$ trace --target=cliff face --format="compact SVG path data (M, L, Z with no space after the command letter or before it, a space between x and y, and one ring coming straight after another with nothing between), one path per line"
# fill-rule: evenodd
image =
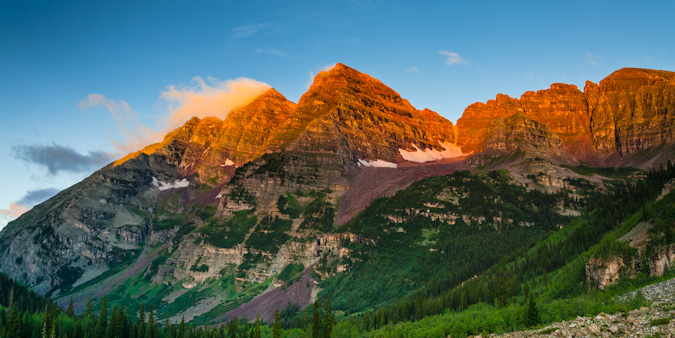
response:
M486 103L475 103L466 108L463 115L457 122L458 142L464 152L478 152L483 150L482 146L491 121L496 118L506 117L515 114L522 108L525 115L536 121L545 125L548 129L557 134L564 143L567 152L582 160L593 163L600 158L607 158L613 155L625 157L651 147L673 142L673 122L675 118L675 73L642 69L627 68L617 71L601 81L599 85L588 81L582 93L575 85L553 84L549 89L524 93L519 100L501 94Z
M675 73L671 72L631 68L625 68L617 71L601 81L598 85L588 82L584 91L592 118L590 128L595 146L599 151L610 152L615 151L622 155L634 153L665 142L673 142L673 134L675 115Z
M414 151L413 145L423 149L443 150L441 142L454 143L456 139L453 124L433 111L426 109L421 111L414 108L410 103L380 81L339 63L332 69L318 74L309 90L299 100L295 114L269 138L267 149L277 151L288 145L290 150L304 150L309 141L315 149L333 150L347 147L352 154L354 163L358 159L375 161L380 160L396 163L399 149Z
M430 110L419 111L382 82L339 63L332 70L320 73L311 87L296 106L275 90L270 89L246 105L231 111L225 120L214 118L192 118L181 127L167 134L163 141L119 160L17 219L0 233L0 259L2 271L44 293L58 295L75 285L85 283L112 264L125 262L140 254L146 244L165 244L177 236L188 238L190 242L177 242L167 248L169 257L151 279L159 283L181 283L191 287L204 281L205 276L212 276L227 265L242 264L245 254L262 255L266 259L240 272L242 283L262 281L275 274L295 257L305 256L302 241L332 229L337 202L349 185L349 181L359 170L359 160L398 162L400 149L416 151L412 148L443 150L442 144L456 142L453 124ZM221 234L199 235L215 223L230 219L240 212L249 212L253 220L235 247L222 248L210 244ZM274 250L245 244L251 234L270 232L264 220L279 218L293 226L276 235L286 240L277 243ZM319 198L296 196L301 206L319 208L308 215L284 215L278 204L279 198L298 191L326 194ZM218 271L192 271L199 258ZM212 219L204 219L194 211L203 208L216 208ZM182 224L195 224L196 233L190 233ZM301 262L307 266L320 256L312 256ZM201 245L193 244L200 239L205 240ZM217 262L221 258L230 263Z
M192 290L202 290L219 278L231 280L233 290L255 293L254 284L272 279L290 264L316 265L330 273L331 264L347 269L341 262L350 253L340 246L343 239L354 235L336 233L336 213L344 223L366 207L373 198L389 195L423 177L440 175L467 168L465 158L428 165L404 161L411 158L438 158L454 144L460 145L464 153L475 153L468 162L477 167L499 157L508 158L517 153L523 174L540 174L551 178L558 164L591 157L632 154L673 140L673 117L675 113L674 73L631 69L620 70L598 84L588 83L583 93L572 85L554 84L549 89L526 93L518 100L501 94L494 100L469 106L456 126L429 109L419 110L382 82L339 63L333 69L321 73L296 105L272 88L245 106L232 110L226 119L194 118L165 136L164 140L113 163L20 217L0 232L0 270L42 293L58 296L79 285L88 285L76 294L76 305L102 292L94 278L105 271L121 271L136 263L132 272L142 272L145 282ZM665 266L672 261L672 249L655 261L654 266ZM338 206L351 206L347 212L338 213ZM230 304L233 299L217 298L221 304ZM547 186L564 187L562 179ZM120 283L131 274L116 277ZM440 216L435 220L450 221Z

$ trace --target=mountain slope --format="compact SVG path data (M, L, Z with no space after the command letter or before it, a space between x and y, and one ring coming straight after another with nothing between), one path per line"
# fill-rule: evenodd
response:
M469 106L456 126L434 112L417 109L381 81L341 64L320 74L296 105L272 88L222 120L214 118L191 119L160 142L109 165L17 219L0 233L0 269L39 292L58 298L62 304L72 295L79 310L89 298L108 294L111 302L137 309L145 301L176 320L184 316L199 323L222 320L227 313L251 314L256 304L265 304L264 295L275 295L275 304L304 306L316 296L318 282L324 290L318 297L336 296L336 306L349 313L387 304L427 287L430 281L449 280L458 283L490 267L496 260L577 215L587 196L613 188L628 175L611 174L583 175L585 168L569 167L579 162L618 164L644 160L643 167L655 166L672 157L673 76L670 72L622 69L595 86L589 83L583 93L571 85L553 84L550 89L524 94L519 100L500 95L495 101ZM460 170L504 169L508 172L451 173ZM612 133L616 136L614 147L603 138ZM465 266L460 258L467 254L474 267ZM286 287L302 297L287 297ZM483 244L479 249L471 245L472 240ZM388 273L393 274L387 282L380 278ZM408 256L397 256L404 247ZM306 283L292 284L296 277ZM448 270L435 271L436 264Z
M675 72L630 68L624 68L613 73L597 84L587 81L583 93L574 85L553 84L549 89L524 93L519 100L502 94L486 103L475 103L466 108L461 118L457 121L458 143L464 152L477 152L482 150L482 144L491 121L496 118L504 118L517 113L520 108L530 118L545 125L565 143L566 151L578 159L588 163L599 165L616 165L642 151L673 142L675 111ZM660 157L658 164L664 164L666 159L672 158L672 154L665 154L665 159L657 154L648 154L648 157ZM651 162L645 166L655 166ZM669 152L669 147L662 152ZM643 164L648 159L642 158Z

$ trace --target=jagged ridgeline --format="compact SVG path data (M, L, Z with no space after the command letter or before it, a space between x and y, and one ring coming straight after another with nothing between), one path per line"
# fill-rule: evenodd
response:
M524 94L519 100L498 95L497 100L468 107L457 126L429 109L419 110L378 80L338 63L333 69L320 73L296 105L272 88L225 118L194 118L167 135L163 141L118 160L18 218L0 232L0 270L40 294L51 297L65 308L72 297L76 313L84 311L89 298L98 303L105 294L111 305L123 305L134 311L152 305L160 318L197 323L222 323L234 317L271 321L277 307L289 323L301 315L294 313L316 300L330 299L339 316L393 306L398 300L421 294L439 294L483 273L504 257L515 257L551 232L568 226L595 198L642 177L641 171L661 166L674 157L673 120L675 113L675 76L670 72L622 68L598 84L588 83L583 93L573 86L555 84L549 89ZM607 165L604 169L591 168L584 163ZM655 222L654 229L668 229L661 223Z

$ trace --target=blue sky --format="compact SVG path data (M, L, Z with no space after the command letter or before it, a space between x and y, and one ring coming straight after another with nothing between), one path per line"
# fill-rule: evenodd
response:
M231 97L235 104L241 90L249 94L269 84L295 103L321 69L338 61L378 78L420 109L427 107L455 122L468 104L493 98L498 92L517 97L528 90L545 89L555 82L577 84L582 90L585 80L598 81L621 67L640 67L675 71L674 19L675 5L670 1L531 1L527 2L485 1L340 1L320 3L313 1L51 1L3 0L0 4L0 150L3 164L0 168L0 227L15 215L85 177L125 150L134 148L129 139L142 143L145 135L157 135L171 126L170 120L184 117L175 111L194 109L195 98L220 96L219 106ZM244 77L252 80L226 82Z

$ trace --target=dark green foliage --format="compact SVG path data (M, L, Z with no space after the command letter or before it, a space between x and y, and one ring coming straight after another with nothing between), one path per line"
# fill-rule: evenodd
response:
M315 199L308 203L303 212L304 219L300 226L301 229L313 229L324 233L328 232L332 232L335 218L335 209L333 205L325 199L330 191L327 188L314 194Z
M611 178L620 178L624 179L628 177L632 174L640 170L630 167L592 167L584 165L577 166L561 165L581 175L587 176L591 176L594 174L599 174L599 175Z
M246 235L255 224L257 219L251 210L243 210L235 213L234 217L224 222L220 223L215 220L209 223L204 227L199 229L199 231L204 237L204 241L209 244L222 248L231 248L243 242Z
M305 269L304 265L300 263L293 263L289 264L281 271L277 277L279 280L286 281L286 282L290 280L300 273Z
M284 233L292 228L292 221L290 220L280 219L278 216L273 219L270 217L265 217L258 225L256 229L249 237L246 242L247 247L271 253L277 253L280 246L290 239L290 236Z
M184 224L186 219L183 215L179 215L174 217L165 219L153 219L152 224L152 229L158 231L165 230L169 230L175 228L176 226L180 226Z
M277 307L274 313L273 319L272 332L272 337L275 338L280 338L282 337L282 333L281 320L279 312Z
M193 266L192 266L190 270L192 271L201 272L206 272L209 270L209 266L205 264L198 265L196 264Z
M672 319L673 318L668 317L664 317L662 318L654 319L650 321L650 325L655 326L664 325L669 323Z
M181 242L184 236L190 233L197 228L192 221L187 223L182 225L179 229L175 236L173 237L172 242L175 245Z
M212 205L204 207L197 212L197 216L203 220L203 221L207 221L211 219L215 214L217 211L218 206Z
M62 280L62 291L66 291L70 290L72 284L76 282L81 276L83 271L81 268L64 265L56 271L56 275Z
M537 191L527 191L522 187L512 184L506 172L492 172L485 174L471 174L467 172L458 172L452 175L429 178L415 183L390 198L382 198L375 201L341 230L355 233L372 240L351 243L347 246L352 250L351 260L343 263L352 264L351 271L339 274L322 282L323 292L320 296L331 295L334 307L351 313L385 305L410 295L417 290L423 290L428 295L438 294L487 269L501 259L534 242L544 234L569 221L570 217L560 216L555 207L566 199L564 194L547 194ZM465 215L468 225L461 216L454 219L455 224L450 224L421 215L409 214L410 209L428 210L443 215ZM406 219L405 223L395 223L383 215L393 215ZM499 287L492 287L483 297L493 297ZM419 318L425 314L420 312L413 318ZM495 217L505 221L494 222ZM522 226L526 221L531 226Z
M56 305L49 299L41 296L11 279L3 273L0 273L0 307L5 307L9 308L11 302L11 306L21 312L29 312L31 313L44 310L47 307L53 307Z
M284 195L280 195L277 202L277 206L279 210L282 214L289 215L293 219L298 218L302 213L303 209L298 200L292 195L292 194L288 193Z
M262 260L264 256L261 254L254 254L249 252L249 253L244 254L243 258L243 262L236 268L240 270L245 271L250 269L253 267Z
M540 323L540 320L539 309L533 296L530 296L526 312L525 322L525 326L530 327L534 326Z
M318 300L314 302L312 314L311 325L311 338L322 338L323 332L321 314L319 308L319 304Z

